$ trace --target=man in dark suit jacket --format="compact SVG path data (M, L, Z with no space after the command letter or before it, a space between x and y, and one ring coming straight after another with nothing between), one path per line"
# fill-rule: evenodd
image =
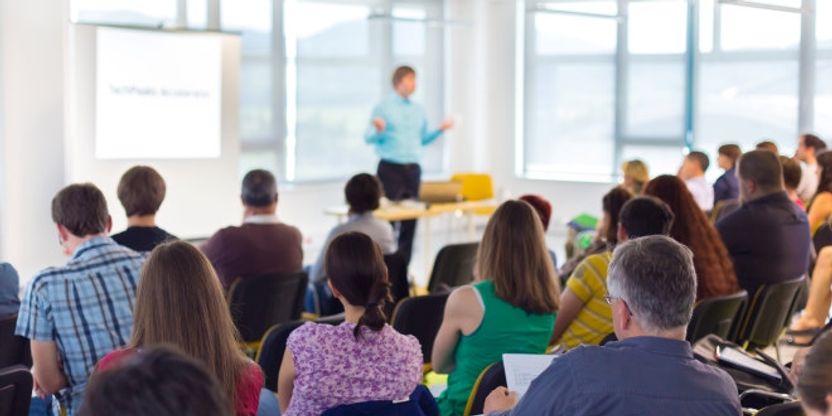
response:
M742 207L718 221L717 228L732 257L739 284L752 297L760 286L799 278L808 272L810 258L810 234L807 216L788 196L783 187L782 168L776 155L770 152L757 150L743 154L739 162L738 173Z

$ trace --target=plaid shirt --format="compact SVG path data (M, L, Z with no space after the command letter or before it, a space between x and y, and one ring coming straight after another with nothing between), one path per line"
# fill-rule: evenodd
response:
M86 384L98 360L108 353L127 344L131 335L133 319L133 308L143 256L119 245L107 237L96 237L79 246L66 266L46 269L36 275L28 285L20 308L15 334L37 341L51 341L56 343L68 384L67 388L55 395L71 416L76 413Z

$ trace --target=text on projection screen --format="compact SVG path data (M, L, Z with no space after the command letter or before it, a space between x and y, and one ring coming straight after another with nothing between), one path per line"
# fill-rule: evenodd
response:
M100 159L170 159L215 158L221 155L221 38L211 35L188 33L172 33L110 28L99 28L97 32L96 75L96 157Z

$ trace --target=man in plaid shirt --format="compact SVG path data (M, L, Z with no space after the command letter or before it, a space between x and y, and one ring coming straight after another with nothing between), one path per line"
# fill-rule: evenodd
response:
M32 372L36 391L40 397L54 395L70 416L76 414L84 388L98 360L108 353L127 344L131 336L133 317L133 307L143 256L129 249L120 246L107 236L112 225L104 195L93 184L75 184L62 189L52 200L52 219L56 224L60 243L65 254L71 257L65 266L48 268L37 274L28 285L20 308L15 334L30 339L33 362Z

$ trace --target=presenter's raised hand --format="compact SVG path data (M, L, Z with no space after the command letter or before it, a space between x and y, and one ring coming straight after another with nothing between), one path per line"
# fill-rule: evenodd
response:
M452 118L448 118L439 126L439 130L444 131L448 130L454 127L455 123L454 119Z
M378 133L380 133L384 131L386 127L386 124L384 119L380 117L377 117L372 120L373 125L377 132Z

